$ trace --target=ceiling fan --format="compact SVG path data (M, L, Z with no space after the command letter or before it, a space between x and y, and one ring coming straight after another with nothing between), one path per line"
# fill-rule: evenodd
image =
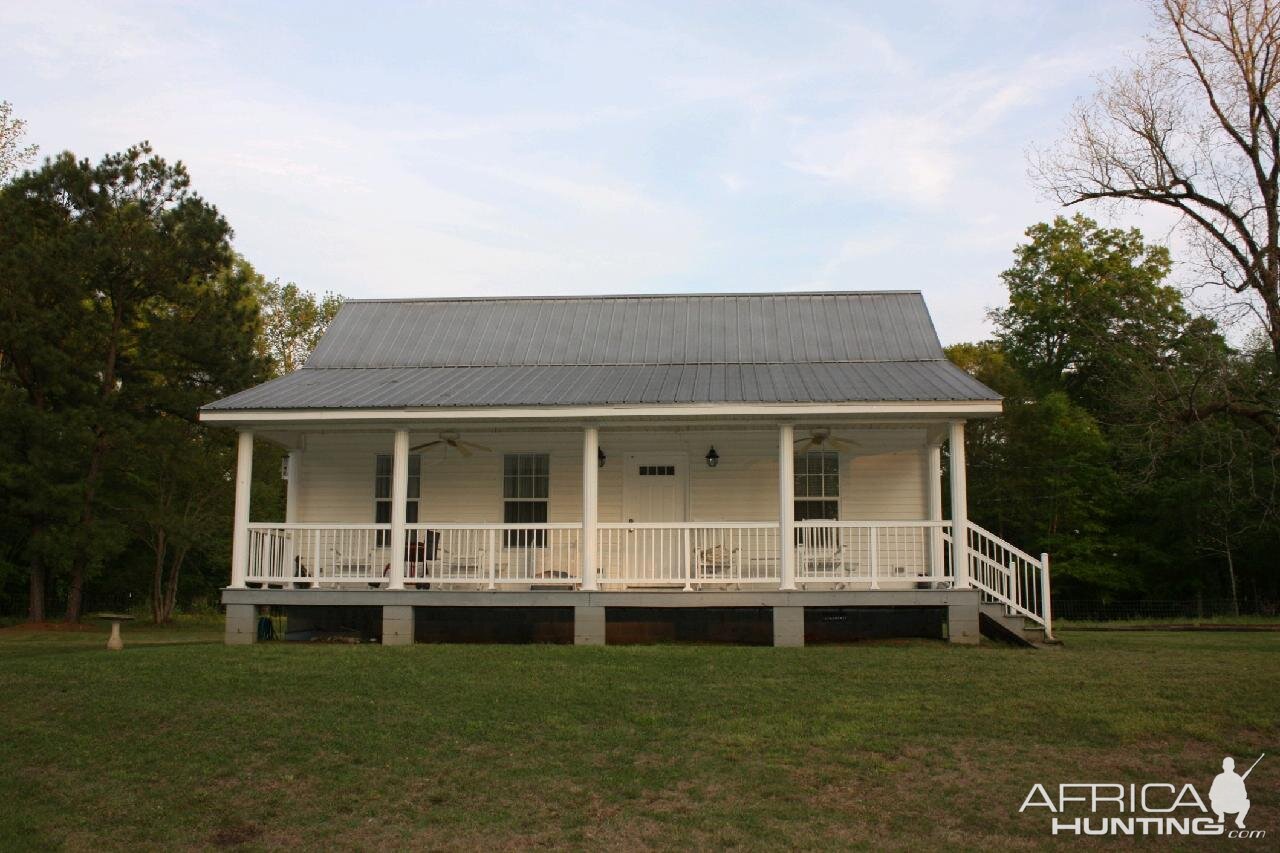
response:
M814 450L822 450L827 449L841 452L848 451L852 447L860 447L862 443L850 438L842 438L834 436L830 430L825 428L811 430L809 436L796 439L794 443L801 446L796 448L796 454L802 454ZM758 458L748 465L752 468L766 468L776 466L777 462L773 457Z
M457 451L459 455L465 458L472 456L472 450L478 450L488 452L493 452L490 447L462 440L458 432L440 432L436 440L430 441L410 448L411 451L425 450L440 445L446 454L450 447Z
M830 429L812 429L808 438L797 439L795 443L802 446L797 448L797 453L804 453L814 450L820 450L829 449L837 451L846 451L852 446L861 446L858 441L848 438L841 438L832 434Z

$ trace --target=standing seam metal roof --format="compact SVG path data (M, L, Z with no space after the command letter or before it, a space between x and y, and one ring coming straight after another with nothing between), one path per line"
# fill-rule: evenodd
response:
M725 402L996 401L999 396L947 361L920 293L908 290L839 293L497 298L491 299L355 300L345 303L303 369L206 406L212 410L404 407L408 408Z

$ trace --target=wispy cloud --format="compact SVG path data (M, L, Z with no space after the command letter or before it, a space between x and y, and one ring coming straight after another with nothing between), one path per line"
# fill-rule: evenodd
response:
M237 230L237 247L267 274L353 295L908 286L924 287L947 337L971 337L982 332L982 308L1000 298L996 276L1023 227L1056 212L1025 184L1021 153L1029 140L1052 133L1064 108L1145 24L1142 14L1082 10L1076 2L848 6L827 2L550 7L487 3L375 6L356 16L346 4L290 6L250 3L154 5L51 1L7 4L4 14L9 49L0 59L1 96L12 101L46 154L68 147L91 157L148 137L166 157L187 161L200 191L220 206Z

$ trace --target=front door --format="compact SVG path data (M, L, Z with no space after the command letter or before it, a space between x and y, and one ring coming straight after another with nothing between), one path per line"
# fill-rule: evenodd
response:
M627 529L622 543L621 566L623 577L640 582L670 583L680 581L683 576L682 548L683 532L679 527L669 527L662 523L683 522L686 518L686 477L687 457L671 454L628 454L626 458L623 487L623 521L640 526Z

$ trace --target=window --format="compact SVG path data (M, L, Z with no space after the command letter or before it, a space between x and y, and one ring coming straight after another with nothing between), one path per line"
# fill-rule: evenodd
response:
M839 464L838 453L831 451L811 451L795 456L794 489L794 517L795 521L816 520L839 520ZM796 540L798 544L821 545L816 539L829 537L831 531L820 531L796 529Z
M637 467L639 476L675 476L675 465L642 465Z
M375 499L375 524L391 524L393 456L389 454L380 454L376 456L374 493ZM419 516L418 509L419 505L421 474L421 455L411 453L408 458L408 480L406 504L406 523L417 523ZM378 547L384 547L389 544L390 532L383 530L377 532L376 538Z
M794 487L795 507L795 520L837 520L839 516L839 468L838 453L831 451L812 451L795 457Z
M504 506L504 524L545 524L548 518L549 474L549 455L537 453L504 454L503 486ZM506 547L541 547L545 541L545 530L507 530L505 536Z

